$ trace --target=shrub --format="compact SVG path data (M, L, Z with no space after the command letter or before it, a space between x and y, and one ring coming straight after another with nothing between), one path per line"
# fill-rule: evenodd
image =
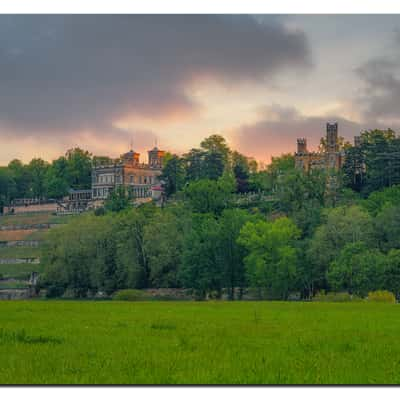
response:
M124 301L138 301L149 300L150 296L145 292L141 290L135 289L124 289L116 292L115 292L113 296L113 300Z
M368 301L379 302L391 303L395 303L396 301L395 295L391 292L386 290L379 290L377 291L369 292L368 295Z
M63 294L65 290L65 288L59 285L52 285L47 288L46 295L47 298L52 298L61 297Z
M105 208L103 207L99 207L94 210L94 215L97 216L101 216L105 215Z
M355 295L352 295L346 292L332 292L326 293L323 291L321 291L314 296L312 300L314 301L327 302L348 302L361 301L361 298Z

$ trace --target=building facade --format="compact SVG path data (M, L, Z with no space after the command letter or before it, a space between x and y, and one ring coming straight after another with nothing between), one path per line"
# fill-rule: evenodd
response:
M307 147L307 138L301 138L297 139L297 150L295 154L295 164L296 168L301 169L307 172L313 169L329 169L338 170L343 166L345 159L344 151L340 149L338 133L338 123L327 123L326 128L326 140L324 151L310 152Z
M158 188L160 184L159 177L161 174L165 152L156 147L148 152L148 163L140 163L139 159L140 154L132 150L122 155L120 159L108 164L94 166L92 170L92 200L95 202L103 202L115 188L119 186L125 187L129 195L134 199L139 199L152 198L152 187Z

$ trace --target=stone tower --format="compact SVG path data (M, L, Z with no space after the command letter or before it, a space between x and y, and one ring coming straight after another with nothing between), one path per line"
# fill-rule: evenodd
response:
M300 154L306 154L307 152L307 142L306 138L298 138L297 141L297 153Z
M163 159L165 154L165 152L161 150L160 150L156 147L155 146L152 150L148 151L149 166L155 168L162 168Z
M326 136L326 147L327 145L326 151L329 153L334 153L339 151L338 136L338 124L337 122L335 123L327 123Z
M121 156L122 161L126 164L138 165L139 163L140 153L138 153L132 150L129 151Z

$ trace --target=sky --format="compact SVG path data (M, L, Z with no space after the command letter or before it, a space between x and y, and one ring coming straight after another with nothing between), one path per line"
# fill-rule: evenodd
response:
M0 15L0 166L16 158L27 162L37 156L49 161L65 153L67 149L78 146L98 155L116 157L133 147L146 162L146 152L157 143L159 148L181 154L198 145L202 139L212 134L223 134L231 147L264 163L270 162L271 157L296 150L296 137L307 137L309 149L316 149L327 122L339 122L339 134L350 140L363 129L384 128L400 129L400 15L13 15Z

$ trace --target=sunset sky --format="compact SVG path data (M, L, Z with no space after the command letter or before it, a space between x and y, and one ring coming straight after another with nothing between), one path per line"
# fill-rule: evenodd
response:
M301 15L191 15L39 16L14 16L0 15L0 165L16 158L27 161L34 157L41 157L49 161L64 153L68 148L79 146L95 154L115 157L128 150L131 140L135 150L142 153L142 160L146 161L144 152L154 145L156 137L160 148L181 153L199 145L202 138L215 133L222 134L233 148L268 163L271 156L295 151L297 137L308 137L309 148L316 147L328 121L339 121L339 134L350 140L364 128L400 128L400 15L317 15L313 16Z

